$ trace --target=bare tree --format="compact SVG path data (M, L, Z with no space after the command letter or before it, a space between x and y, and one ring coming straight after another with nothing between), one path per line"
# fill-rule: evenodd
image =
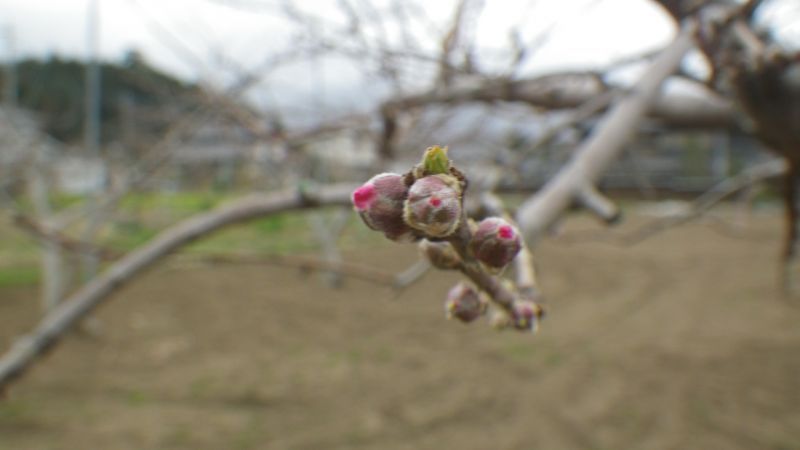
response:
M470 282L451 290L450 312L464 320L474 320L491 301L503 315L496 323L530 331L544 312L542 291L536 284L531 249L574 204L586 207L610 224L619 218L619 210L595 185L631 138L646 124L656 123L665 129L738 129L751 132L787 160L787 237L783 261L789 265L796 253L800 207L796 150L800 145L800 76L800 56L778 46L769 36L755 30L754 17L762 2L694 1L657 1L676 22L678 31L672 43L655 54L641 57L649 66L632 86L614 84L600 71L539 76L519 75L521 65L546 37L546 33L526 46L514 39L508 66L499 71L486 69L474 40L475 18L480 15L481 2L459 1L444 27L430 27L424 8L407 5L385 10L367 2L338 2L346 23L332 23L288 0L268 10L294 25L299 37L292 49L267 56L263 65L250 69L237 68L240 78L227 89L207 85L203 92L204 106L178 120L126 177L126 182L96 203L110 213L123 194L141 186L170 160L169 145L209 118L222 116L286 153L275 172L294 174L282 180L284 190L248 197L169 227L146 245L122 257L55 308L0 360L0 387L5 387L120 286L180 247L227 225L283 211L313 208L326 205L348 206L355 185L303 189L302 167L315 157L310 148L342 130L357 130L373 137L372 156L365 168L377 173L390 170L401 161L410 170L394 179L400 191L393 200L395 208L418 198L432 199L424 184L431 182L459 207L447 223L421 224L415 212L403 212L395 229L370 216L369 201L358 207L368 224L395 239L405 234L419 241L428 261L410 272L415 276L428 266L459 270ZM562 132L578 126L592 129L558 173L511 214L492 191L516 169L497 162L498 141L488 142L484 161L498 169L484 180L458 169L448 158L441 166L431 158L409 168L408 160L417 159L422 147L436 143L459 105L481 104L494 113L507 104L525 105L532 112L523 119L533 123L538 115L561 113L562 121L542 134L533 147L544 146ZM316 117L312 124L294 120L293 113L276 104L260 112L246 105L241 96L281 64L331 55L358 60L366 78L386 86L389 93L367 111ZM679 70L685 54L696 47L702 51L713 68L708 80L693 80L694 85L705 85L702 96L667 93L662 86L672 76L687 77ZM512 281L498 273L510 260L492 267L493 259L505 249L484 253L476 242L491 233L512 236L518 227L524 237L513 252L516 275ZM330 268L337 262L334 231L317 225ZM480 123L453 136L454 162L458 165L458 143L480 138ZM432 51L410 25L416 20L437 42ZM72 242L47 225L39 236L43 241ZM473 215L466 194L469 185L469 197L479 200ZM426 114L437 108L443 112L433 121ZM468 217L493 216L475 225ZM767 175L777 175L783 167L768 167ZM399 23L401 32L395 36L387 28ZM75 217L74 210L60 215L62 221ZM370 188L355 193L369 197ZM439 208L439 197L429 205ZM429 178L445 179L444 185ZM377 185L375 180L360 187Z

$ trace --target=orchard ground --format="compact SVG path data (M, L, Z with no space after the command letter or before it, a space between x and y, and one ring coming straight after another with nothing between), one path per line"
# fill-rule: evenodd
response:
M162 264L124 288L98 311L99 335L73 334L13 388L0 407L0 450L103 448L108 449L621 449L800 449L800 298L785 300L777 292L778 255L783 228L779 209L760 210L746 218L725 207L720 214L735 227L708 221L675 228L629 248L615 245L596 237L629 233L650 219L634 212L616 229L604 230L585 216L569 220L558 238L546 240L536 252L541 285L548 299L549 313L538 335L492 331L484 321L467 326L444 320L443 297L458 275L433 272L401 294L349 278L341 289L330 289L318 275L272 266ZM345 240L345 259L394 272L416 260L415 246L389 243L354 222ZM0 288L0 343L5 347L34 324L38 313L37 288L13 283ZM198 252L243 241L262 250L276 250L263 235L284 230L284 223L271 231L268 225L227 232L189 251ZM309 251L302 235L288 251Z

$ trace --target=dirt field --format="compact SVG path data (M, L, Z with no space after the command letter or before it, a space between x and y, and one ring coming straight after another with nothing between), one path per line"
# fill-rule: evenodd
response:
M396 299L390 292L363 282L348 281L342 290L328 290L317 276L303 277L291 269L244 266L184 269L162 267L127 287L98 313L103 331L100 337L73 335L16 387L0 406L0 449L210 449L767 449L800 449L800 298L788 303L778 297L775 283L781 226L776 212L755 216L740 237L722 234L703 224L686 225L628 249L597 242L546 242L537 253L542 285L550 301L550 314L538 336L494 332L482 323L467 326L443 320L442 297L456 276L432 274ZM12 336L30 328L37 314L34 289L0 290L0 341L6 348ZM413 247L389 245L347 256L388 269L401 269L415 259ZM570 221L564 236L571 239L597 227L588 220ZM629 230L640 221L631 219L619 231Z

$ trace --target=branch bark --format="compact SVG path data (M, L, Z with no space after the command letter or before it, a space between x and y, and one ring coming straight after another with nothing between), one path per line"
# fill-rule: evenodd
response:
M271 194L247 197L209 212L188 219L162 232L149 243L112 264L107 270L90 281L45 316L31 333L19 339L0 360L0 392L21 375L40 357L55 345L63 335L88 314L109 298L112 293L167 255L186 244L226 226L282 212L326 205L347 205L350 200L350 194L355 187L351 185L335 185L308 191L282 191Z
M558 219L587 185L591 186L620 152L648 111L667 77L677 69L684 56L693 46L693 36L697 28L697 22L689 19L674 42L658 56L629 94L621 99L598 125L595 131L579 148L571 161L535 195L524 202L518 210L517 218L529 245L534 245L541 237L547 228Z

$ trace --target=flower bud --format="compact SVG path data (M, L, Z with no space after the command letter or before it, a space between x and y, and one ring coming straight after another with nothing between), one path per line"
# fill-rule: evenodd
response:
M538 328L538 323L543 314L543 309L537 304L527 300L519 300L514 303L512 315L514 328L518 330L536 332Z
M515 228L502 218L493 217L489 217L479 223L474 233L469 245L470 249L478 260L490 269L499 270L503 268L514 259L521 247L521 242L519 234Z
M425 239L420 242L419 247L420 251L433 266L439 269L446 270L450 270L457 269L461 263L461 259L456 252L450 243L441 241L433 242Z
M407 187L401 175L390 173L382 173L372 178L353 192L351 198L355 208L366 225L373 230L382 231L390 240L407 242L414 239L414 231L403 221L403 207L407 192Z
M464 282L460 282L448 291L445 307L448 320L454 318L466 323L470 322L478 318L486 312L488 302L482 297L471 287Z
M461 195L459 182L453 176L445 174L439 174L424 177L416 180L409 190L407 199L405 203L404 216L407 224L413 228L422 231L427 237L446 237L453 233L458 226L461 218Z
M493 309L489 321L490 325L497 330L501 330L507 328L511 326L512 322L511 316L505 311L500 309Z

